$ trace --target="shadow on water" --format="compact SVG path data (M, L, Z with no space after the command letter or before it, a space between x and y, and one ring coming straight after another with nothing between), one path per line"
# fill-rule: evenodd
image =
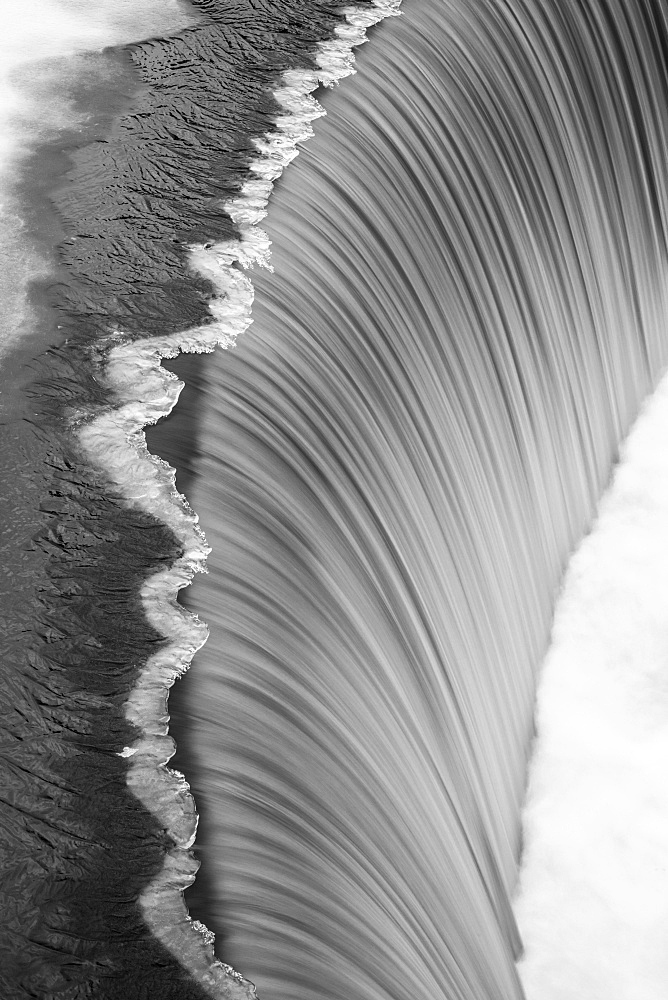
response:
M153 454L157 454L176 469L176 485L178 490L187 497L195 473L194 462L197 453L199 396L205 357L199 354L181 354L175 358L163 360L163 367L174 373L184 384L179 397L178 403L172 412L154 425L146 427L145 432L149 449Z
M163 366L174 373L184 384L175 409L155 425L146 427L146 437L149 450L158 455L176 469L176 486L179 491L188 498L195 475L203 369L208 357L198 354L181 354L175 358L162 361ZM192 732L192 699L189 693L189 673L179 682L175 683L169 694L170 734L176 742L176 752L169 765L184 774L191 787L195 799L199 820L195 853L201 862L208 840L209 820L204 796L201 791L200 770ZM216 933L217 953L225 939L224 927L217 926L215 885L204 864L197 875L196 881L185 893L186 904L192 918L200 921ZM187 590L182 590L178 596L179 603L193 612L187 600Z

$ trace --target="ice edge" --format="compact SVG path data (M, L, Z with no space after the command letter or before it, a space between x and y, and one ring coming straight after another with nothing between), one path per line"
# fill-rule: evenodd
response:
M345 8L332 40L319 44L315 71L286 71L274 95L283 110L272 131L254 142L259 154L238 197L223 206L240 230L240 240L189 247L191 266L211 280L217 293L210 307L215 322L173 335L132 342L119 330L101 347L107 358L106 374L118 405L76 431L87 458L105 472L128 502L143 508L169 526L183 545L183 554L170 569L155 574L144 583L142 597L147 618L171 642L148 660L126 706L126 717L143 732L139 741L119 754L133 759L128 775L129 788L165 827L177 845L167 854L163 869L143 893L140 902L145 920L154 934L213 997L255 998L255 987L213 955L214 934L188 914L182 891L193 882L199 865L191 853L199 818L185 777L167 766L176 749L168 730L167 695L174 681L187 670L196 651L207 640L207 626L176 603L178 591L189 584L196 572L206 571L207 545L196 515L175 487L175 470L148 451L143 428L172 411L184 383L160 366L161 359L183 352L208 352L232 345L252 322L253 283L241 270L258 265L270 267L270 240L256 225L264 218L273 183L298 152L298 144L312 136L311 122L326 112L310 94L320 85L331 87L355 72L353 49L366 41L366 29L387 17L399 15L400 0L376 0L370 9Z

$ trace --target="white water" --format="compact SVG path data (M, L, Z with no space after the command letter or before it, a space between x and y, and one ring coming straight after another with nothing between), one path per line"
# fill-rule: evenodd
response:
M46 131L52 133L59 128L74 123L74 114L67 98L68 68L63 62L56 68L54 61L80 53L98 51L107 46L129 42L178 29L195 20L177 0L106 0L35 0L29 4L18 0L3 0L2 33L0 37L0 176L6 174L29 143Z
M537 734L524 813L524 856L515 910L526 951L519 970L529 1000L663 1000L668 993L668 638L668 376L647 404L625 444L609 490L601 502L595 526L571 559L555 614L551 648L544 664L537 697Z
M554 646L546 662L538 702L538 734L525 815L525 856L516 908L527 952L520 968L529 1000L599 1000L651 1000L665 996L668 979L665 944L668 927L667 885L668 803L664 791L668 746L666 691L668 564L668 469L663 458L668 421L668 390L664 382L629 441L612 493L602 503L599 523L572 562L555 622ZM3 338L11 336L25 318L22 278L44 266L20 240L21 222L8 195L8 186L29 140L75 120L64 90L49 105L36 101L21 72L34 60L58 57L167 29L156 11L177 22L183 16L176 4L96 4L64 3L10 4L0 59L5 70L0 85L0 176L4 198L1 254ZM127 448L118 454L136 461L143 481L152 483L133 497L154 509L160 496L165 514L191 538L187 565L176 569L168 580L154 578L145 596L156 618L168 614L177 647L168 661L152 665L165 671L153 688L158 714L164 721L164 690L202 638L201 627L176 615L172 598L194 568L201 568L205 545L174 493L170 474L159 464L136 458L143 450L141 426L171 409L179 386L167 377L155 383L157 358L177 348L206 349L247 327L252 291L246 278L237 272L239 306L231 324L168 343L152 342L145 349L121 347L115 359L130 361L141 402L129 399L112 427L100 425L86 433L108 433ZM210 266L221 282L230 281L228 246L193 253L199 267ZM248 222L259 219L273 178L263 178L267 157L257 179L258 206L248 206ZM268 140L263 149L283 165L294 153L294 145ZM249 231L245 263L260 262L268 245ZM181 842L188 847L195 831L186 818ZM172 780L166 786L165 809L176 805ZM102 439L90 437L89 446L97 452ZM179 798L174 824L185 815ZM159 731L160 752L170 748ZM136 757L143 747L127 748Z
M274 182L298 152L297 145L311 136L310 122L325 112L308 93L321 85L330 86L354 72L352 49L365 41L367 27L398 12L398 0L379 0L375 9L364 11L349 8L334 40L320 47L316 71L287 71L275 96L284 110L272 133L255 142L258 155L239 197L224 206L240 230L240 240L191 248L191 264L212 281L219 295L210 305L216 322L171 336L126 343L120 330L109 348L108 379L117 396L118 408L87 423L79 430L80 441L91 462L99 464L127 499L168 523L184 546L184 556L168 571L154 575L144 586L142 595L148 619L172 644L149 660L127 706L127 717L144 731L140 741L120 754L133 758L128 781L136 795L168 828L178 845L168 854L163 870L140 899L145 919L157 937L213 996L254 997L254 987L228 966L213 959L213 934L187 914L181 892L193 881L198 865L190 853L198 826L195 806L184 776L166 766L175 749L168 732L167 694L170 687L188 668L195 652L206 639L206 626L175 603L178 591L189 583L194 573L204 570L208 547L185 498L176 491L174 469L147 452L143 428L171 411L183 385L160 366L160 359L180 352L210 352L217 346L230 347L251 323L252 283L237 267L270 266L269 240L256 224L266 215L266 205Z
M26 298L26 283L49 272L49 262L25 237L25 225L12 187L20 175L22 160L36 142L54 137L59 129L76 127L82 124L81 116L73 107L70 96L71 85L87 70L94 72L99 69L91 56L72 62L72 56L101 51L106 46L132 41L185 26L194 20L178 0L62 0L36 0L28 4L19 0L3 0L0 39L0 353L29 329L31 318Z

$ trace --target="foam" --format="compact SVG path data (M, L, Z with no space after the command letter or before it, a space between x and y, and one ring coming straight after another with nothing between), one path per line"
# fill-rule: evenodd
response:
M176 847L168 854L164 869L140 899L145 918L152 931L214 996L254 997L254 987L213 957L213 934L187 914L181 891L193 882L198 865L190 852L197 831L197 813L184 776L166 766L175 749L168 732L167 695L172 683L187 670L195 652L205 640L208 632L198 618L185 612L176 602L177 591L188 584L195 572L206 571L207 545L194 513L175 488L175 470L148 452L143 428L171 411L184 384L160 366L160 359L184 352L210 352L216 347L230 348L251 323L253 285L243 270L259 266L270 267L270 240L257 224L265 217L273 183L298 152L298 145L312 135L311 121L326 113L309 93L320 85L331 86L354 71L351 48L365 41L367 27L398 12L399 0L381 0L370 10L347 9L333 40L320 46L316 71L287 71L274 95L283 110L272 131L254 142L258 153L239 196L222 206L238 226L240 240L190 247L190 266L213 282L217 294L209 306L214 322L172 336L130 341L119 331L98 348L107 356L106 373L118 406L79 426L79 439L90 460L101 467L126 499L167 523L183 545L184 555L170 569L154 575L143 585L142 596L147 617L171 642L148 661L127 705L127 717L143 730L139 741L119 754L132 760L128 782L133 791L175 837ZM75 423L85 415L72 414Z
M639 418L625 444L609 490L601 502L596 523L571 560L555 612L552 644L543 666L537 697L537 732L523 816L524 848L515 910L525 947L525 957L518 966L528 1000L662 1000L668 981L668 783L668 465L668 380L666 376Z
M20 175L22 158L39 142L55 137L58 130L77 127L82 121L69 98L70 83L83 70L85 59L73 67L69 59L81 53L98 52L107 46L127 43L160 33L164 35L193 23L194 17L179 0L76 0L35 0L29 4L19 0L3 0L0 40L0 272L0 353L20 336L33 320L28 307L26 289L28 280L44 276L49 271L49 262L27 244L12 185Z
M77 118L67 98L68 73L67 58L79 53L100 51L107 46L124 44L157 34L165 34L193 23L195 18L176 0L99 0L94 4L81 0L36 0L28 6L20 0L3 0L3 30L0 40L0 179L11 171L29 143L66 126L76 125Z

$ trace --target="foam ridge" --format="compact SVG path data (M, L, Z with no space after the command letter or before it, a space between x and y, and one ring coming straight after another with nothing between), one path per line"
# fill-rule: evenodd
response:
M167 766L176 749L168 730L167 695L175 680L184 674L209 633L204 623L177 604L178 591L189 584L196 572L206 572L207 542L185 497L176 490L174 468L148 451L144 429L172 411L184 384L160 363L180 352L201 353L231 347L252 322L253 285L244 271L257 266L270 267L270 240L257 224L267 215L267 204L274 182L298 152L298 146L313 134L311 122L327 112L310 94L319 86L331 87L355 72L353 49L365 41L367 29L387 17L399 15L400 0L376 0L371 8L346 8L332 40L319 44L315 70L286 70L274 95L283 111L272 130L254 141L259 156L250 164L249 177L236 198L221 205L238 227L240 239L189 247L191 268L211 281L216 292L210 304L211 323L169 336L134 340L118 330L97 348L105 359L105 375L117 405L80 424L76 432L87 458L104 472L128 503L141 507L168 525L182 545L183 554L171 567L148 578L140 592L148 621L170 641L148 660L126 707L126 717L143 732L139 740L119 754L132 760L127 783L146 808L158 818L175 842L162 870L140 899L145 920L154 933L213 997L254 998L255 987L213 956L214 934L188 914L182 893L194 880L199 865L192 853L199 819L186 777Z

